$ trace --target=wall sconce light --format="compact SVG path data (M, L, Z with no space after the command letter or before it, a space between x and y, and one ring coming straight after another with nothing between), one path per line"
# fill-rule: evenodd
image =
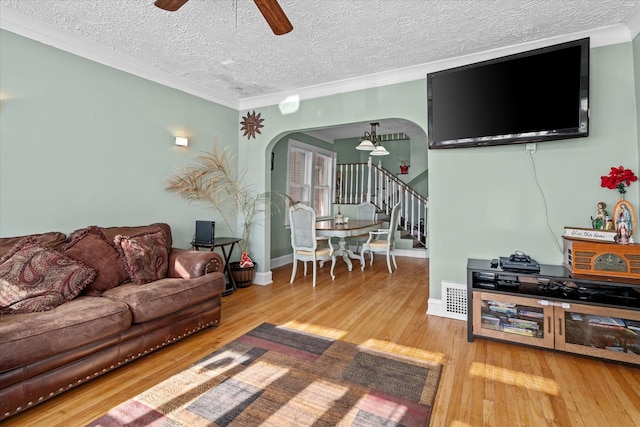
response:
M187 138L183 137L175 137L175 145L180 146L187 147L189 142Z

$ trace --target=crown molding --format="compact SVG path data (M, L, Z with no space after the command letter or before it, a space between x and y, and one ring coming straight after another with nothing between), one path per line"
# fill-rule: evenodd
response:
M240 99L240 110L285 104L293 98L298 101L383 86L425 79L428 73L509 55L587 37L591 38L590 46L591 48L627 42L633 40L629 27L621 24L614 26L606 27L586 32L575 33L511 46L414 66L402 68L380 73L371 74L324 84L306 87L295 90L265 95L263 96Z
M598 29L591 31L560 36L454 58L341 80L260 96L239 99L235 94L228 93L224 94L192 83L136 59L116 53L112 50L61 31L49 25L35 22L15 12L11 9L0 5L0 28L110 67L239 111L248 109L279 105L310 99L424 79L427 73L508 55L586 37L591 37L591 48L632 41L640 32L640 7L627 23Z
M117 53L108 48L62 31L47 24L38 23L19 14L9 8L0 5L0 28L22 36L107 66L181 91L230 108L238 111L238 97L232 94L223 96L208 89L178 77L131 57Z
M626 23L629 29L631 40L635 39L640 33L640 7L637 7L634 13L630 16L628 21Z

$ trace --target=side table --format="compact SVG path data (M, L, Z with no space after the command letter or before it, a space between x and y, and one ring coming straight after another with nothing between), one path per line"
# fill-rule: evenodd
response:
M224 271L227 275L229 282L222 295L225 296L229 295L237 290L234 278L229 268L229 260L235 246L241 239L233 237L219 237L214 238L213 243L203 243L192 241L191 244L192 248L196 250L200 250L200 248L208 249L212 251L217 247L221 248L225 264L224 267ZM229 247L227 252L226 246Z

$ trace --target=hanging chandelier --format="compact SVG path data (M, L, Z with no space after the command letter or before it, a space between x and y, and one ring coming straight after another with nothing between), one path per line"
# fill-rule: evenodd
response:
M371 156L383 156L391 154L382 145L380 139L377 134L376 129L379 125L378 121L370 124L371 126L371 131L369 132L365 131L363 136L359 144L356 148L358 150L365 151L369 151Z

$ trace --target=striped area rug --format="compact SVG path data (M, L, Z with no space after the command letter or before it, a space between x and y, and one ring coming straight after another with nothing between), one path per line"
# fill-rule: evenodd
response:
M264 323L183 371L115 408L94 422L90 426L314 426L428 426L442 367L441 365L368 349L349 343Z

